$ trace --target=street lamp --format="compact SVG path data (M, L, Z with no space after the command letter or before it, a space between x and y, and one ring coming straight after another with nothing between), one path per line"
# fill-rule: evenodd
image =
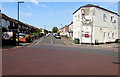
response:
M18 31L17 29L18 33L18 47L19 45L19 5L20 3L24 3L24 1L19 1L18 4Z

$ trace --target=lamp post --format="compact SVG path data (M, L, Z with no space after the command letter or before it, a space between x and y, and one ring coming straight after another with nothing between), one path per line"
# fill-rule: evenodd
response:
M24 1L19 1L18 4L18 27L17 31L18 35L18 47L19 45L19 5L20 3L24 3Z

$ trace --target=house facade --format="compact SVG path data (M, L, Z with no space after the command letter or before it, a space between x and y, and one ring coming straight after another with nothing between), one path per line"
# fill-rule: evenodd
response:
M118 17L118 37L120 40L120 14Z
M19 32L22 33L27 33L27 34L31 33L36 32L36 29L39 29L35 27L28 24L22 23L24 22L19 21L19 25L17 20L7 16L7 15L1 13L0 16L1 18L2 16L1 22L2 28L6 29L7 31L8 32L13 32L14 29L19 29ZM6 32L6 31L2 31L5 32Z
M72 21L69 25L69 37L73 37L73 23Z
M63 36L65 35L69 36L69 25L65 25L65 26L59 29L60 35L64 35Z
M115 42L116 39L120 39L118 37L118 17L117 13L111 11L101 7L95 5L89 4L81 7L73 13L73 41L76 38L80 39L80 43L102 43L111 42Z

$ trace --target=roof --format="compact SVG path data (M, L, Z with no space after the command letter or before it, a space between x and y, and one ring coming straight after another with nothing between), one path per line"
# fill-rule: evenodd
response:
M13 22L18 23L18 20L12 18L7 16L8 15L6 15L2 13L1 12L0 17L1 17L5 19ZM28 27L36 29L40 29L39 28L32 26L28 24L24 23L20 21L19 20L19 24L22 24Z
M100 6L89 4L82 6L73 13L74 14L79 10L84 7L95 7L109 12L114 14L118 14L117 13L112 11L105 8L100 7Z
M73 24L73 21L69 24L69 25Z

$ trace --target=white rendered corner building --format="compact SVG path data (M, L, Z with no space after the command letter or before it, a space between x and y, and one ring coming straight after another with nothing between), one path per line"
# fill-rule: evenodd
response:
M81 7L73 13L73 41L76 37L77 38L80 40L80 43L100 43L115 42L117 38L118 39L119 39L118 36L118 14L116 13L101 7L95 5L89 4Z

